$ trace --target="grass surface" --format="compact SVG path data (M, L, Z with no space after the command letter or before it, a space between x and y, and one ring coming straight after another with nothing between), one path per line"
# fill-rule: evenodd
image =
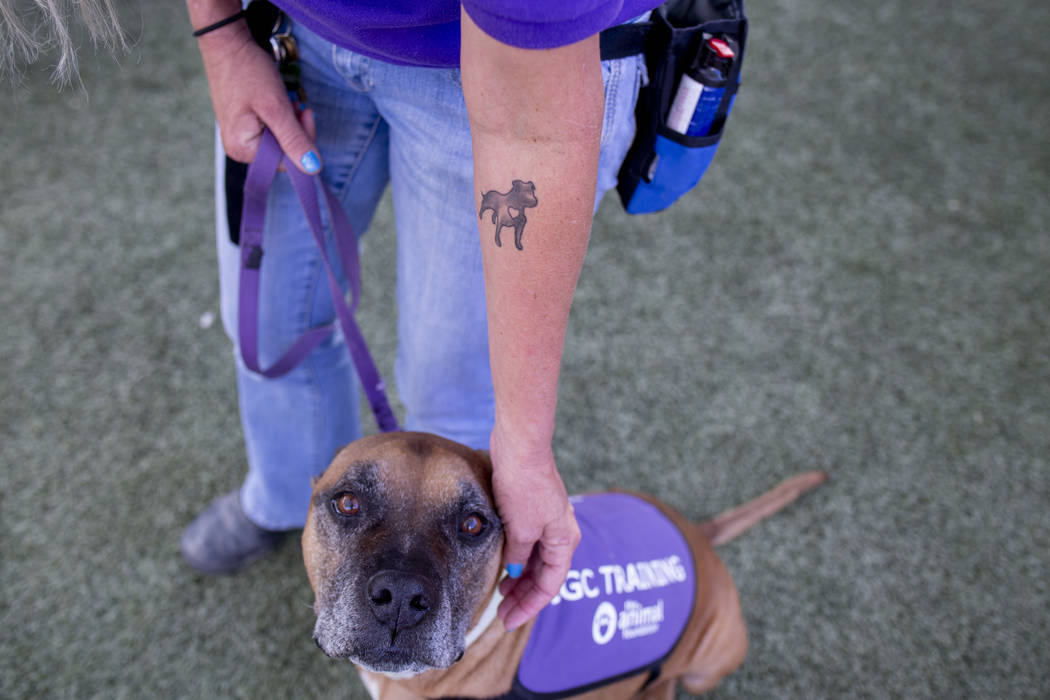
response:
M576 302L564 366L556 452L571 490L616 486L653 492L697 519L739 502L793 473L817 467L832 473L830 485L721 550L741 590L752 643L747 663L715 692L714 697L1045 697L1050 690L1050 590L1050 146L1044 130L1050 121L1050 7L1044 3L845 3L754 0L745 84L720 152L701 187L665 214L629 218L611 196L601 208ZM311 597L295 542L236 579L206 579L190 573L178 556L179 532L211 497L240 483L244 468L228 343L218 323L202 328L202 315L217 313L210 174L212 125L206 85L181 7L150 4L134 52L116 64L106 58L84 59L85 94L51 90L43 73L31 72L20 89L7 89L0 129L0 357L0 697L365 697L349 666L325 658L311 642ZM385 200L367 239L363 326L387 375L393 350L392 210Z

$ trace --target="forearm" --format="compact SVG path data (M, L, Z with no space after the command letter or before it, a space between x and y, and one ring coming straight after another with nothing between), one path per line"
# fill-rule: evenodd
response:
M513 226L501 229L502 245L497 246L493 209L482 210L479 227L483 256L492 371L495 388L497 428L514 439L519 449L549 447L553 431L559 369L570 307L590 233L603 111L603 95L597 38L549 51L527 51L504 46L481 32L463 13L462 81L472 130L477 207L481 210L485 193L510 191L514 179L534 183L535 205L520 209L527 219L522 229L521 250L515 245Z

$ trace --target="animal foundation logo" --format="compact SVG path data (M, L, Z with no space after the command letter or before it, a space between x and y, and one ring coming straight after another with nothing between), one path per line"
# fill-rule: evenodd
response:
M623 609L618 612L614 605L607 601L600 604L596 610L592 624L592 638L597 645L604 645L611 641L619 630L622 639L627 640L656 634L664 620L664 604L662 598L653 605L645 606L634 600L625 600Z

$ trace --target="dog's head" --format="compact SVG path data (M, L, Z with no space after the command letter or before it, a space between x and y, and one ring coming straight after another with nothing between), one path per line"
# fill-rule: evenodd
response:
M509 206L519 209L537 206L538 202L535 192L535 184L531 181L514 180L512 184L512 188L510 192L507 196L507 201Z
M488 455L435 436L417 433L386 433L359 440L343 449L315 485L303 539L304 560L315 597L316 626L313 637L330 657L347 658L371 671L409 674L450 666L464 653L466 633L493 592L499 574L503 535L493 502L491 486L491 464Z

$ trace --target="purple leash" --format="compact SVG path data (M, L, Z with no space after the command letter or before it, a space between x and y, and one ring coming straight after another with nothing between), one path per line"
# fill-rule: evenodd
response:
M269 130L263 130L257 156L249 166L245 183L240 235L241 261L239 292L239 343L243 360L250 370L268 378L280 377L293 369L321 342L335 331L335 322L309 329L269 368L261 369L258 359L258 306L259 279L263 250L263 236L267 196L280 163L284 164L323 259L339 325L380 430L386 432L400 429L385 392L385 387L353 315L360 297L360 278L357 239L342 207L317 176L305 175L285 156ZM334 274L325 243L317 190L319 183L330 217L339 258L350 286L350 298L348 302Z

